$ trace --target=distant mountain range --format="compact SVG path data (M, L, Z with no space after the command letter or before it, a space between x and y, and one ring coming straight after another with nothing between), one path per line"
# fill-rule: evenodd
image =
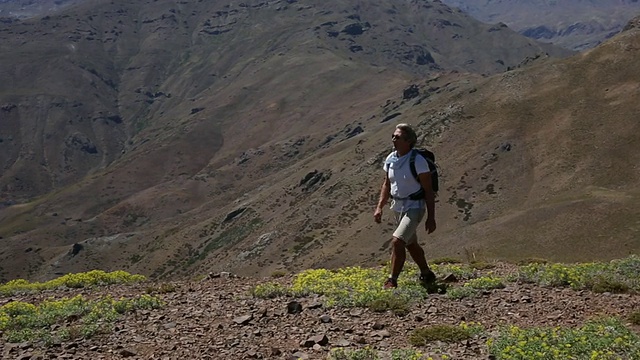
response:
M88 0L0 0L0 18L13 18L24 19L34 17L50 15L67 7L73 5L78 4Z
M446 4L459 8L480 20L492 24L501 22L513 29L526 36L545 42L553 43L566 48L579 51L593 47L620 32L624 25L635 16L640 15L640 2L636 0L565 0L561 1L541 0L442 0Z

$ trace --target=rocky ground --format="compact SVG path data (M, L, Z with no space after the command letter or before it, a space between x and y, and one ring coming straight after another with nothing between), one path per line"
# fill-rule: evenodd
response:
M640 296L632 294L599 294L562 288L546 288L530 284L509 284L506 288L487 291L480 297L452 300L443 295L434 295L412 307L410 313L401 317L390 312L378 313L362 308L326 308L319 297L259 299L250 296L250 290L258 283L275 279L241 278L226 274L212 274L201 281L173 283L175 291L158 295L167 303L162 309L137 311L123 316L117 323L114 333L67 342L60 342L46 348L36 343L0 343L1 359L297 359L325 359L332 348L343 347L354 349L371 346L385 355L395 349L412 348L408 341L410 332L422 326L440 324L458 325L461 321L482 323L489 334L506 324L521 326L565 326L578 325L591 318L606 315L624 317L640 308ZM87 297L110 295L117 297L144 294L152 284L76 290L57 290L43 293L0 298L0 305L16 300L35 302L52 297L58 298L67 297L80 293ZM434 343L420 350L436 359L446 358L461 359L490 359L486 345L486 334L456 344ZM497 270L503 273L511 270L507 265ZM290 284L291 277L276 280ZM640 332L639 328L630 325L634 331Z

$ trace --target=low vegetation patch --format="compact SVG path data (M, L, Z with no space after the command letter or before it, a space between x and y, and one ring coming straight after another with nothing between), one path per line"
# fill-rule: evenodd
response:
M380 359L403 360L413 360L430 359L432 358L427 358L419 351L412 349L400 349L392 350L390 356L385 356L379 352L370 347L366 347L361 349L353 349L337 348L331 350L327 358L329 360L376 360Z
M450 287L447 291L446 296L451 299L460 299L478 296L480 293L480 291L474 288L466 286L460 286L458 287Z
M325 296L325 306L356 307L368 307L375 311L392 311L401 316L412 302L422 300L428 296L428 289L423 288L417 280L419 271L414 263L407 263L398 281L398 289L384 290L382 285L389 272L389 263L381 268L369 268L351 267L333 270L323 269L306 270L294 276L291 287L273 282L257 285L252 292L255 297L270 298L281 296L303 296L314 294ZM492 264L454 264L448 263L432 264L431 268L440 277L452 275L459 281L463 281L463 286L451 286L446 289L446 296L452 299L459 299L476 296L485 291L503 288L510 282L521 281L535 283L545 286L569 286L575 289L589 289L595 292L610 292L614 293L633 292L640 290L640 258L635 255L625 259L612 261L607 263L551 264L533 262L519 267L519 271L504 277L495 276L491 270L482 277L480 270L491 268ZM389 294L393 294L394 299L390 300Z
M36 305L30 303L17 301L11 302L0 307L0 332L5 341L12 343L29 342L41 342L48 346L58 341L65 341L82 337L89 337L97 333L110 332L113 323L120 315L136 309L156 309L163 305L160 299L149 295L142 295L137 298L116 300L110 297L94 300L89 300L79 295L72 298L67 298L59 300L48 300Z
M270 298L274 298L287 295L292 295L291 290L284 286L278 283L274 282L268 282L256 285L252 290L251 293L254 297L269 299Z
M595 292L640 292L640 257L634 255L624 259L616 260L607 263L601 262L570 264L550 264L534 263L520 267L519 280L549 286L568 286L574 289L589 289Z
M578 328L538 328L524 329L514 326L502 329L497 337L488 340L489 351L498 359L522 360L530 359L640 359L640 338L623 325L620 320L612 318L592 321Z
M68 274L46 282L31 282L21 279L12 280L3 285L0 285L0 295L9 296L19 292L35 292L60 288L64 287L71 288L81 288L91 286L100 286L114 284L122 284L142 282L147 279L141 275L133 275L124 271L105 272L100 270L94 270L84 273Z
M603 293L607 292L614 293L625 293L630 292L630 288L628 284L623 281L612 278L608 278L603 276L598 276L593 279L590 284L591 290L597 293Z
M464 286L480 290L487 290L503 288L505 287L504 282L505 282L502 278L496 277L486 276L488 277L481 277L474 279L472 279L465 283Z
M470 263L470 267L473 269L478 270L483 270L492 269L496 267L496 265L492 263L481 261L475 261Z
M473 279L465 282L463 286L451 287L448 289L446 294L448 298L455 299L459 299L479 296L482 290L488 290L504 288L507 280L499 277L487 276Z
M640 310L634 312L629 315L629 321L634 325L640 325Z
M332 349L329 354L327 358L329 360L376 360L380 358L377 351L370 347L366 347L362 349L350 349L340 348Z
M400 316L405 314L408 310L410 303L427 297L427 291L418 282L417 267L407 264L406 270L399 279L399 289L387 290L383 289L383 284L388 274L388 269L352 267L333 270L321 269L314 269L303 271L294 277L292 285L288 286L272 281L263 283L256 286L250 291L254 297L265 298L273 298L281 296L305 296L311 294L324 295L326 307L368 307L375 311L391 311Z
M549 261L545 259L541 258L526 258L517 262L517 265L522 266L533 264L545 264L549 263Z
M396 316L403 316L408 314L410 302L406 297L400 297L396 296L391 292L386 292L383 296L377 299L371 301L371 302L368 306L372 311L379 312L384 312L389 311L393 312Z
M525 329L514 326L503 327L486 342L492 358L499 360L560 359L592 359L596 360L631 359L640 359L640 337L629 329L616 317L589 321L580 327L574 328L557 327L549 328L533 328ZM425 346L434 342L455 343L482 335L486 336L488 331L479 323L463 323L456 325L437 325L416 329L410 334L409 341L412 346ZM335 360L368 359L410 359L414 360L433 359L429 355L413 349L394 350L391 354L376 351L369 347L359 349L340 348L331 350L328 359Z
M453 274L458 280L467 280L475 278L478 276L477 270L467 264L446 264L438 265L434 264L431 267L434 272L438 274L445 275Z
M424 346L431 342L438 341L452 343L461 341L472 338L475 335L484 331L482 326L478 324L472 324L462 323L459 325L434 325L422 328L415 329L411 334L409 338L410 343L415 346Z
M176 286L170 283L163 283L161 284L147 287L146 292L148 294L161 294L172 293L176 291Z
M368 307L374 303L378 304L388 298L390 291L400 301L409 302L427 297L427 291L417 282L417 267L408 265L398 281L398 288L393 290L385 290L382 286L385 279L388 274L388 270L356 267L350 267L334 270L321 269L307 270L297 275L293 282L292 288L293 293L298 295L315 294L326 296L326 306L357 307Z
M283 277L287 275L287 272L284 270L275 270L271 273L271 277L275 278L279 278Z

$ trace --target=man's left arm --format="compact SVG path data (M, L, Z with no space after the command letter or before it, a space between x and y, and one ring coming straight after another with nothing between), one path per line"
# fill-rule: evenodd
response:
M425 223L425 230L429 233L433 233L436 229L435 212L435 195L432 186L431 173L429 172L419 173L418 177L425 194L426 209L427 215L427 219Z

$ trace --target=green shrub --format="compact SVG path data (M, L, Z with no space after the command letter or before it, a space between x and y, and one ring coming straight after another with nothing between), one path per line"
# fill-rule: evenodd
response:
M475 261L470 263L470 267L473 269L478 270L483 270L492 269L496 267L496 265L495 264L482 261Z
M391 355L391 360L419 360L424 358L422 353L416 350L412 349L395 349L397 350L392 350Z
M271 277L276 278L280 278L286 276L287 272L284 270L275 270L271 273Z
M330 360L377 360L381 358L378 355L377 351L369 347L364 347L366 348L353 350L349 349L341 348L332 349L329 353L327 359Z
M175 285L168 283L162 283L162 284L154 286L148 286L146 290L146 294L151 294L155 293L160 294L172 293L176 291L176 289Z
M493 277L479 277L481 278L472 279L465 283L463 287L470 287L474 289L487 290L496 289L505 287L503 278Z
M632 324L636 325L640 325L640 311L635 311L629 315L629 320Z
M628 285L622 282L615 279L607 278L603 277L599 277L594 279L592 284L590 286L592 291L598 293L603 293L607 292L614 293L627 293L630 289Z
M290 291L282 285L278 283L272 282L266 282L268 283L260 284L256 285L251 291L252 296L265 299L271 298L275 298L280 296L289 295Z
M413 349L396 349L392 350L389 357L388 353L381 353L367 346L367 347L360 349L351 349L339 348L331 349L327 358L329 360L376 360L380 359L401 360L417 360L426 359L421 352Z
M459 286L461 287L457 287L449 288L447 291L446 296L451 299L459 299L471 297L475 297L479 295L479 291L478 290L471 287L465 286Z
M472 334L468 327L449 325L435 325L417 329L412 332L409 338L410 343L415 346L424 346L433 341L440 341L450 343L457 342L471 338Z
M395 296L392 293L390 296L386 296L373 300L368 306L371 310L375 312L379 312L392 311L395 315L400 316L406 315L409 311L409 301L407 298Z
M517 265L522 266L530 265L531 264L547 264L548 262L549 261L545 259L532 257L533 258L526 258L521 260L517 262Z

